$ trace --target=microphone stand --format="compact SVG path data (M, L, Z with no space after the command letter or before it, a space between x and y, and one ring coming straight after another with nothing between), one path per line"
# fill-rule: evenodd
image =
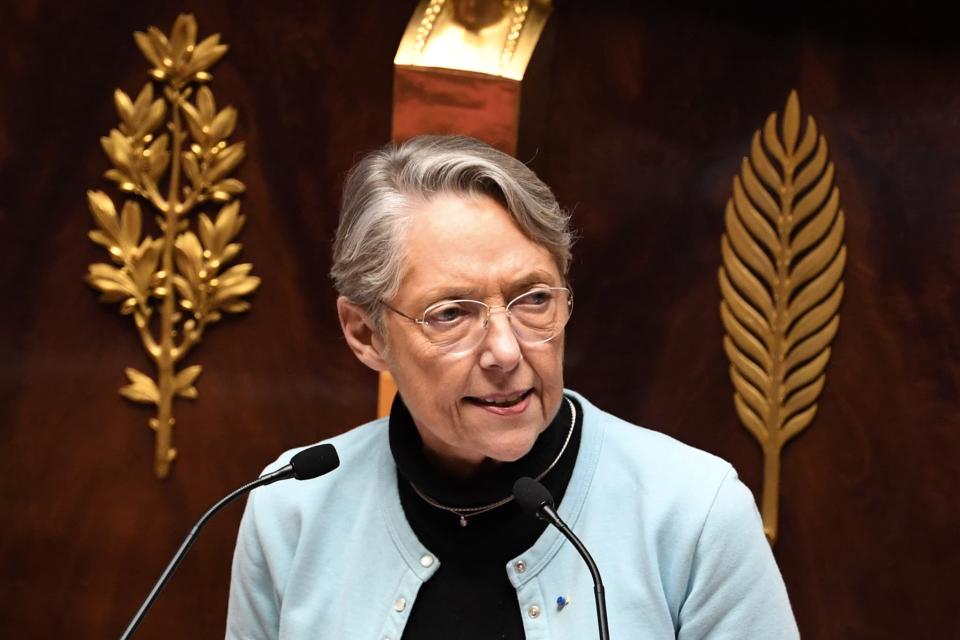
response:
M593 580L600 640L609 640L609 633L604 588L598 568L589 552L579 539L559 516L551 504L544 504L540 506L540 511L544 518L560 530L563 535L567 538L579 553L587 565Z
M264 475L232 492L218 502L203 515L190 531L166 568L161 575L122 635L120 640L129 640L138 627L158 596L181 562L183 558L195 541L200 530L210 518L225 506L242 495L255 488L294 476L294 470L290 464L277 471Z
M598 567L584 545L560 517L555 508L553 499L549 491L538 481L529 477L521 477L514 484L513 493L518 505L531 516L544 520L555 527L570 541L587 565L593 580L600 640L609 640L609 633L604 588Z

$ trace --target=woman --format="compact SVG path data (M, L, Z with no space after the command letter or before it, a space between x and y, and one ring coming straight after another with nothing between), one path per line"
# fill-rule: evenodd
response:
M561 516L590 548L604 578L612 638L797 638L784 584L763 535L753 498L727 463L654 432L622 422L563 386L564 329L574 303L566 280L572 239L568 219L547 187L522 163L472 138L430 136L383 149L362 159L347 178L331 273L339 293L338 312L346 342L360 361L376 371L390 371L400 391L389 416L333 438L343 464L334 474L319 481L275 484L252 493L242 522L234 560L227 633L230 638L416 639L451 638L592 638L597 634L591 577L576 552L555 529L523 514L510 497L512 484L520 476L537 477L554 495Z

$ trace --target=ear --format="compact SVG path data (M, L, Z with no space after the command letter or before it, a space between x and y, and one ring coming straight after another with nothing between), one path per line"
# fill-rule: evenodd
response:
M345 296L340 296L337 301L337 307L339 319L344 336L348 345L360 361L375 371L384 371L388 369L384 354L384 340L363 308L351 302Z

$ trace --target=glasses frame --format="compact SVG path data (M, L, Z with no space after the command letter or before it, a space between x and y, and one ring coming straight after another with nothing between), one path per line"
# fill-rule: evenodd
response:
M512 299L504 305L490 305L481 301L466 298L440 301L433 303L427 307L419 317L411 316L393 307L381 299L380 303L385 307L403 318L420 325L426 339L433 345L437 346L427 333L427 328L429 324L426 320L427 315L434 309L444 305L460 303L471 303L480 305L487 310L482 321L483 334L477 343L465 349L456 351L445 351L445 353L456 354L468 353L481 344L489 331L490 319L494 312L502 310L507 316L509 325L519 344L534 346L551 341L559 335L565 327L572 315L573 301L573 291L568 287L556 287L538 286L530 289ZM527 341L521 338L511 319L510 307L518 300L532 293L545 290L552 291L564 291L567 295L567 318L556 333L546 339L533 342Z

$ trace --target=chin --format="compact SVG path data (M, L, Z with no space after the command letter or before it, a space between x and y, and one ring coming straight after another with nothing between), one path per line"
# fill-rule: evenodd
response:
M533 447L539 434L537 433L528 438L518 438L516 442L507 443L491 449L488 457L499 462L515 462L529 453Z

